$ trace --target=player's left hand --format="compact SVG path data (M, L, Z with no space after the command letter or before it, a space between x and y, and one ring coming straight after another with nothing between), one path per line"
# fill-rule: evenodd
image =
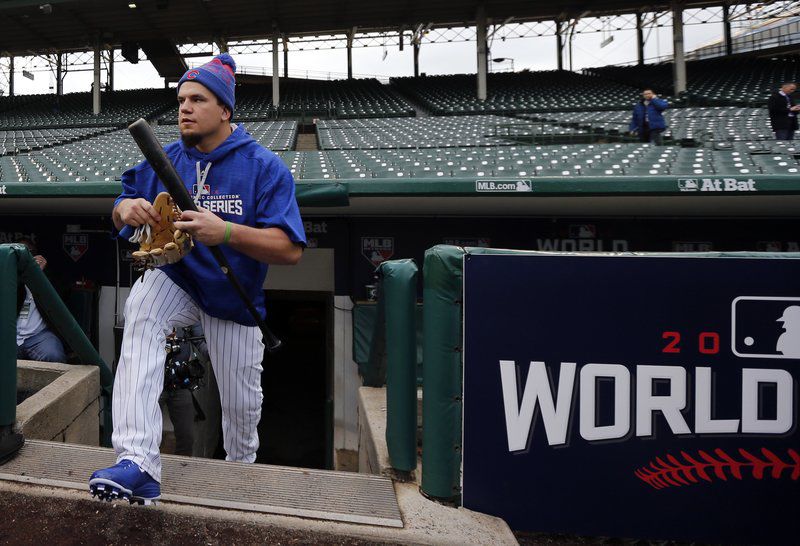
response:
M222 244L224 238L226 226L225 221L215 214L201 207L196 211L182 211L180 221L175 221L175 228L189 232L195 240L207 245L212 246Z

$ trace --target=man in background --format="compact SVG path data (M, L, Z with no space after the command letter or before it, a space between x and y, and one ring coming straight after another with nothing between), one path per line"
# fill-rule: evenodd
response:
M794 134L798 127L797 112L800 111L800 106L796 106L792 97L797 88L796 83L788 82L782 85L778 91L773 92L768 101L768 108L771 125L774 132L776 140L793 140Z
M635 105L633 111L632 120L629 127L630 134L638 134L640 141L653 143L660 146L663 142L662 135L666 128L666 124L662 112L667 109L669 105L667 101L658 97L651 88L645 88L642 93L641 99Z

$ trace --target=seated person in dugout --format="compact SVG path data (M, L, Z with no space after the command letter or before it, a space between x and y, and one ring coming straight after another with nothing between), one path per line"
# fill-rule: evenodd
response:
M63 343L48 323L47 317L40 312L30 290L23 284L19 282L17 300L17 331L16 335L17 349L17 358L29 360L66 363L66 356ZM39 254L36 245L29 239L25 238L18 241L29 249L40 269L44 271L47 266L47 260L43 255Z

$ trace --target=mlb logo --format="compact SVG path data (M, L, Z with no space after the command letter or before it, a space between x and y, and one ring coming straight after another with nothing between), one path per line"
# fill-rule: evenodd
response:
M574 224L569 226L569 238L574 239L595 239L597 236L597 230L595 225L585 224Z
M734 299L731 306L732 324L731 348L734 354L742 358L787 359L800 359L800 297L741 296Z
M362 255L375 267L379 266L382 262L390 259L394 253L394 237L361 237L361 245Z
M519 192L528 192L532 191L531 185L529 181L525 180L520 180L516 182L516 191Z
M75 262L79 261L88 249L88 234L63 234L62 239L62 247L69 257Z
M211 190L210 189L210 185L208 184L204 184L203 187L203 194L210 194ZM193 195L197 195L197 184L192 185L192 193Z
M698 191L699 187L698 180L696 179L678 179L678 187L680 191Z

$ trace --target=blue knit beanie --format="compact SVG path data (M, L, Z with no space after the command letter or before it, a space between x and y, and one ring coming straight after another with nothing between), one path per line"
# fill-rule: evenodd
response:
M181 78L178 83L177 90L179 91L182 84L187 81L194 81L203 85L215 94L223 104L227 106L233 114L235 103L235 75L236 65L229 53L224 53L215 57L207 63L196 68L188 70Z

